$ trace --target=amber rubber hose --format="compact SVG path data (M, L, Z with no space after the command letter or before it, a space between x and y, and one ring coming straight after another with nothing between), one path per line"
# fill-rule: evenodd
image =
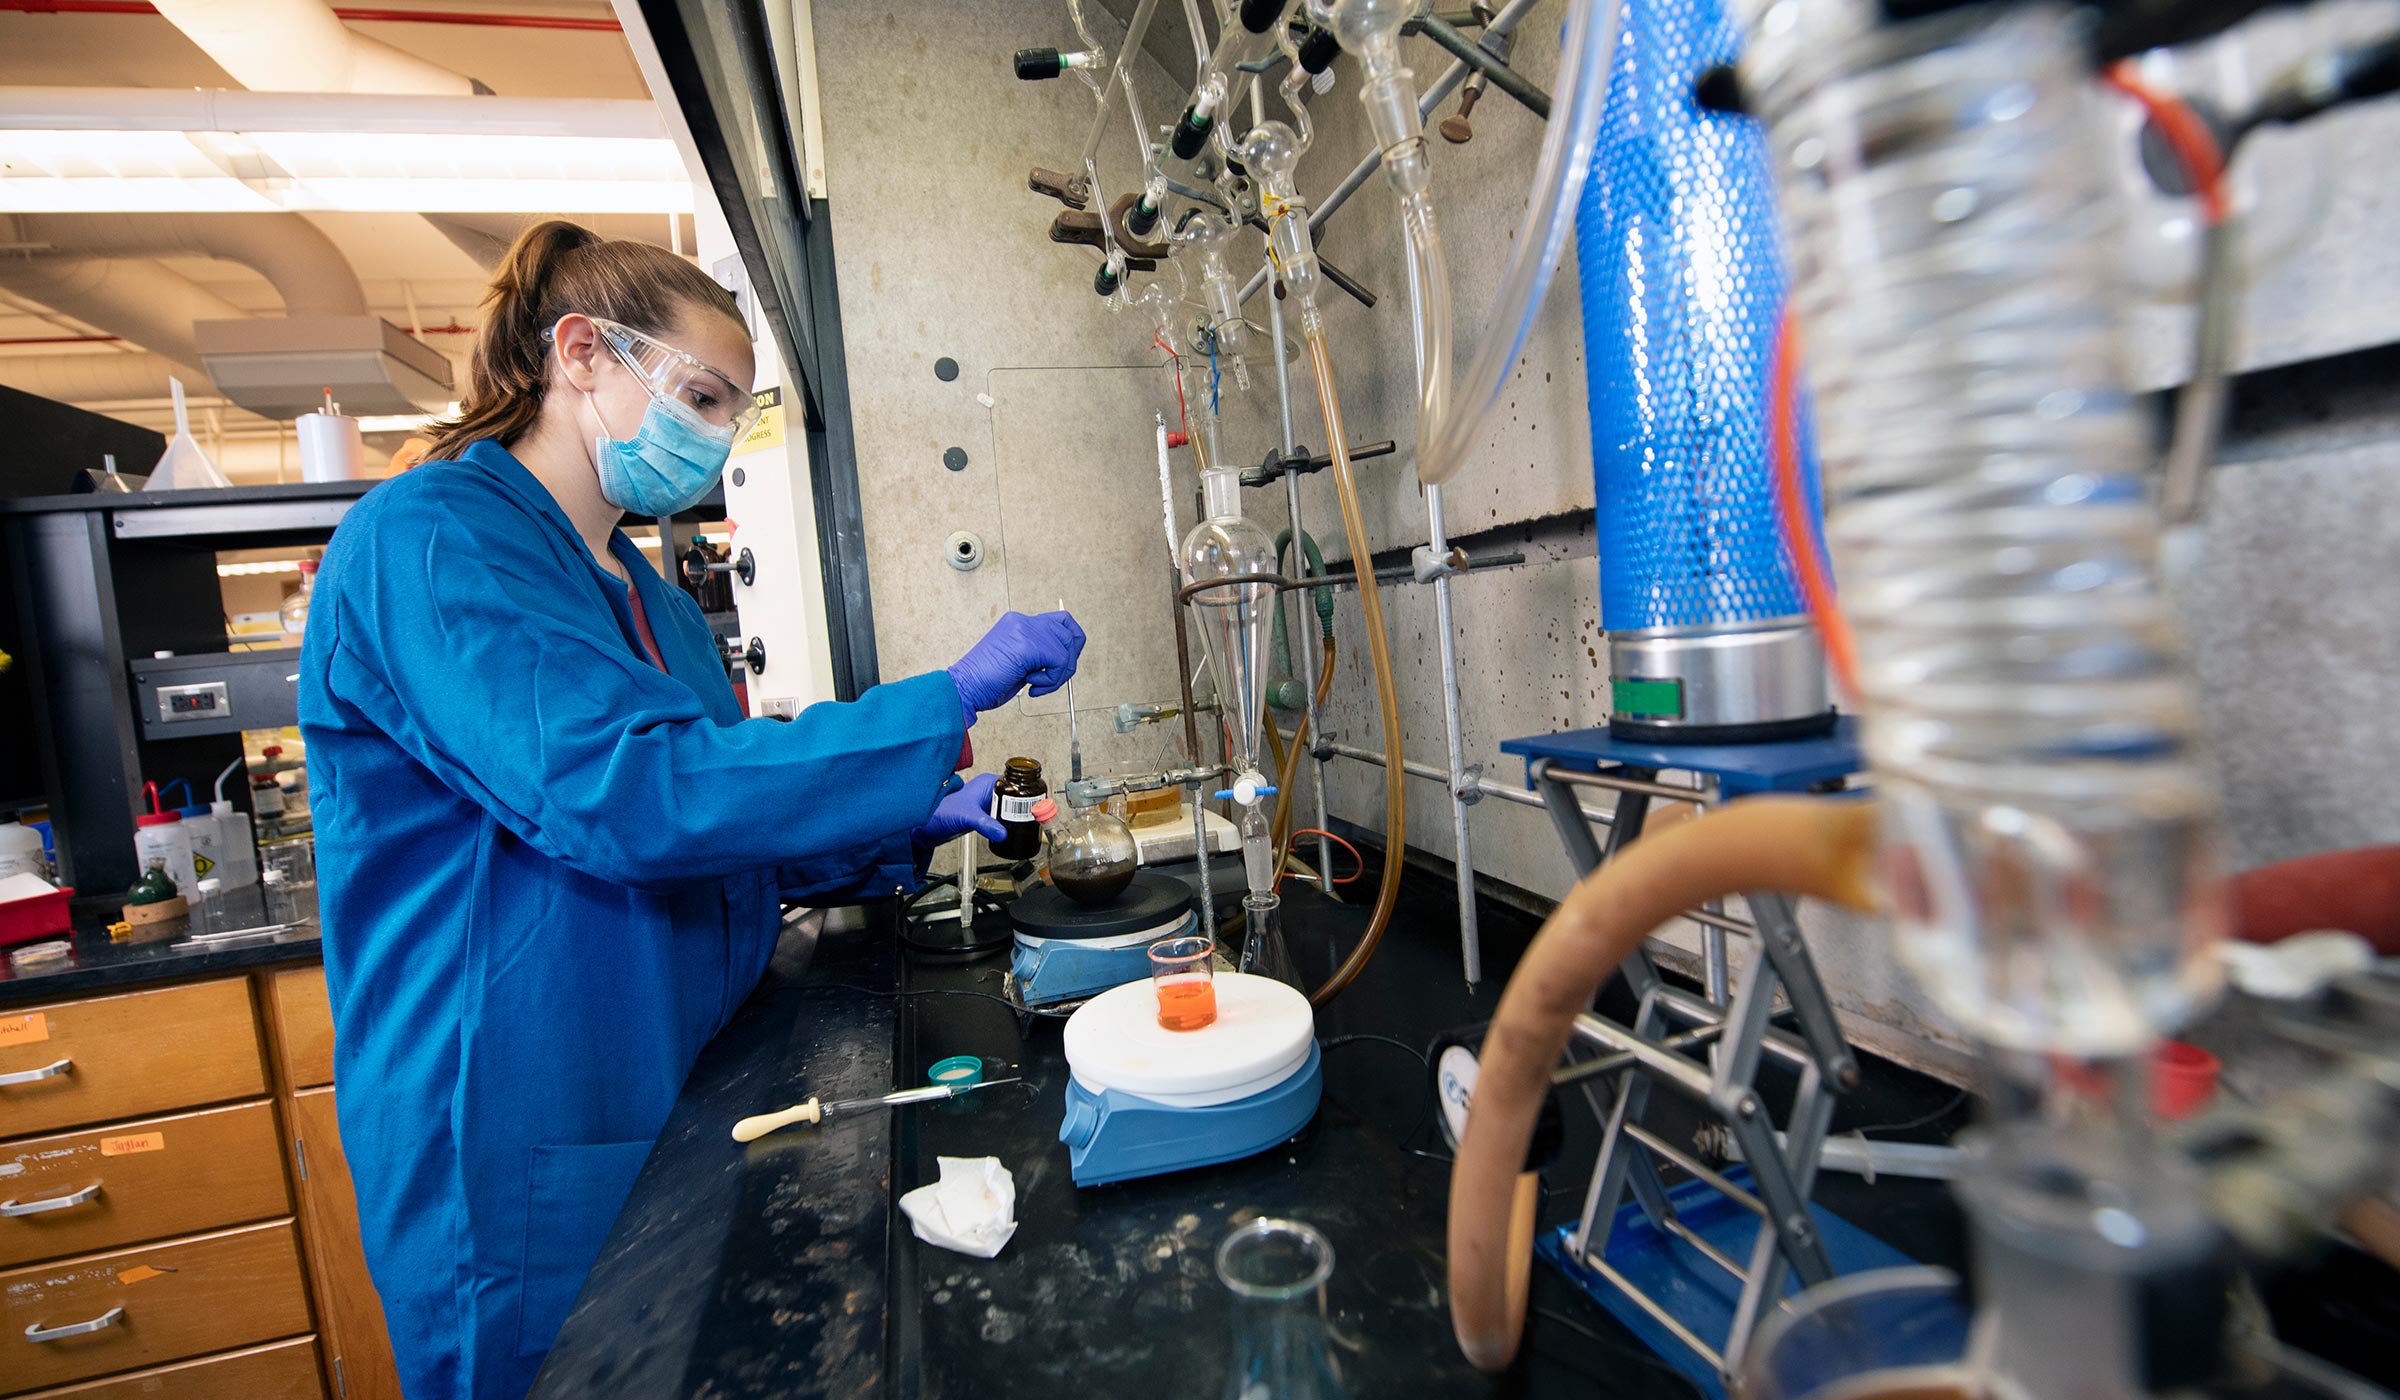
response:
M1362 971L1380 943L1396 908L1406 839L1405 779L1399 710L1373 556L1360 504L1327 343L1320 327L1305 337L1331 454L1336 490L1364 614L1364 631L1372 663L1385 754L1386 824L1383 865L1377 896L1365 934L1355 949L1310 997L1312 1004L1323 1005L1344 990Z
M1275 867L1279 879L1290 857L1295 799L1294 791L1300 758L1310 739L1308 715L1305 711L1296 721L1293 742L1287 751L1271 721L1268 726L1269 745L1276 760L1278 775L1278 796L1271 829L1277 859ZM1335 642L1329 637L1324 640L1324 655L1316 688L1315 709L1320 713L1328 698L1335 666Z
M1648 935L1684 911L1725 896L1763 891L1812 896L1864 911L1878 828L1872 804L1864 801L1762 797L1748 799L1635 842L1574 887L1537 934L1508 983L1481 1050L1473 1102L1452 1169L1447 1244L1451 1311L1456 1338L1469 1361L1486 1371L1502 1371L1514 1357L1522 1330L1530 1267L1531 1234L1515 1221L1529 1143L1555 1067L1564 1053L1576 1016L1588 1009L1604 981Z

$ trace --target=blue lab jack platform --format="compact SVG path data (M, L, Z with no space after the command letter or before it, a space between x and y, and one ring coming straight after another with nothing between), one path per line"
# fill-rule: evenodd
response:
M1730 1330L1742 1283L1690 1243L1653 1225L1635 1200L1620 1206L1603 1255L1604 1263L1666 1308L1689 1332L1721 1348ZM1727 1400L1725 1385L1711 1365L1604 1275L1586 1265L1573 1250L1574 1221L1537 1235L1535 1250L1713 1400ZM1668 1189L1677 1219L1727 1256L1747 1262L1762 1222L1757 1215L1728 1199L1707 1183L1691 1179ZM1916 1262L1812 1202L1810 1210L1837 1277L1874 1269L1908 1266ZM1726 1177L1748 1190L1754 1183L1746 1167L1728 1168ZM1798 1280L1786 1273L1785 1295L1800 1292Z
M1724 800L1761 793L1806 793L1823 783L1862 771L1864 764L1858 748L1856 718L1843 715L1831 733L1808 739L1751 744L1667 745L1641 743L1615 738L1606 726L1502 741L1501 751L1533 761L1546 758L1560 766L1587 772L1621 768L1689 771L1715 780Z

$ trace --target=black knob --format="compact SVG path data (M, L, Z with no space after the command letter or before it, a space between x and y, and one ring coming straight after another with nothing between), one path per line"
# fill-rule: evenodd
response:
M1094 292L1104 298L1114 294L1120 284L1121 279L1110 265L1104 261L1094 278Z
M763 640L753 636L746 645L738 638L721 639L720 644L727 665L746 664L753 674L763 674L766 666L766 656Z
M1021 80L1036 81L1056 78L1066 71L1059 50L1053 48L1031 48L1020 50L1014 56L1015 75Z
M1195 108L1187 110L1177 124L1172 137L1171 150L1178 159L1190 160L1200 152L1207 140L1213 124L1211 117L1199 114Z
M1322 73L1330 67L1340 52L1339 42L1332 30L1314 27L1301 41L1297 49L1301 68L1312 75Z
M1697 106L1708 111L1731 114L1741 114L1747 111L1745 96L1737 70L1730 64L1713 66L1701 72L1695 83L1693 97Z
M1281 18L1289 0L1244 0L1240 12L1241 21L1245 29L1254 34L1267 34Z
M1148 236L1157 225L1161 211L1151 205L1148 195L1144 194L1135 201L1126 214L1125 221L1127 230L1138 238Z

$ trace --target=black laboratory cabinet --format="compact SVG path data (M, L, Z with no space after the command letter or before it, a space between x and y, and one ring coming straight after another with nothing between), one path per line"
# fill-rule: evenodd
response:
M0 501L0 532L14 604L6 623L17 635L7 684L25 698L39 789L50 805L63 881L88 898L125 890L138 875L133 838L144 782L184 779L203 798L219 772L242 758L241 732L296 722L297 648L230 651L217 574L218 551L324 544L346 511L374 482L352 481L168 492L33 495ZM247 811L247 780L228 783L228 795Z

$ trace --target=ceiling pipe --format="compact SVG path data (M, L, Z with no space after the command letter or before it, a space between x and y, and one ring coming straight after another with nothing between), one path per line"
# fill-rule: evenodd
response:
M322 132L418 135L468 134L525 137L615 137L662 140L669 136L656 104L644 99L472 97L345 93L257 92L229 89L101 88L14 86L0 89L0 128L21 130L170 131L193 133Z
M206 384L192 327L195 321L241 317L245 313L214 293L156 263L119 259L0 256L0 288L142 347L179 364L189 384ZM72 355L60 359L112 358Z
M205 382L195 370L158 353L127 353L0 357L0 384L56 401L81 404L156 398L171 377L182 377L189 385Z
M353 269L330 239L300 215L289 213L173 213L132 215L30 214L13 216L0 224L17 247L47 246L65 255L109 258L206 257L239 263L266 278L275 288L287 314L359 315L368 311L364 291Z
M606 33L622 33L621 23L614 18L491 13L463 11L366 8L335 6L332 13L348 23L405 23ZM160 9L148 0L0 0L0 12L157 16Z
M348 28L324 0L155 0L157 10L239 83L252 90L470 95L481 88L473 80Z
M238 263L262 275L275 287L287 314L359 315L368 311L364 291L353 269L330 239L300 215L288 213L184 213L131 215L29 214L14 216L0 223L17 247L47 246L65 255L108 258L209 257Z

